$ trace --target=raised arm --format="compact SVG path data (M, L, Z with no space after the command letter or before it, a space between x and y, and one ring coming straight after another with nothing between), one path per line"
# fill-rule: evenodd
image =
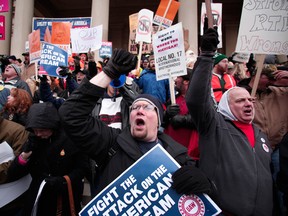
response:
M93 77L90 81L85 78L79 88L74 91L61 107L59 111L65 129L68 135L74 140L76 145L83 151L90 155L93 158L98 160L95 161L103 160L107 153L110 147L114 142L117 136L120 131L109 127L97 119L91 116L90 114L95 106L96 102L104 95L105 89L111 81L121 75L131 71L137 62L133 55L126 51L122 50L115 50L110 60L100 73Z
M201 44L201 53L196 62L193 69L193 75L191 78L186 96L186 101L189 112L194 123L197 129L201 133L205 133L210 125L209 123L213 118L215 114L215 110L213 106L213 103L211 95L211 80L213 65L213 57L217 47L218 42L218 35L215 29L208 29L206 33L203 36Z

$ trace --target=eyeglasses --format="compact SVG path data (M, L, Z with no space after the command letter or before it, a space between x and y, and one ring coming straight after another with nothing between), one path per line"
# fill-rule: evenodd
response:
M143 110L147 111L151 111L155 110L155 106L154 106L150 104L141 104L143 105L137 104L133 104L135 105L130 106L130 111L134 111L135 110L139 111L142 106Z

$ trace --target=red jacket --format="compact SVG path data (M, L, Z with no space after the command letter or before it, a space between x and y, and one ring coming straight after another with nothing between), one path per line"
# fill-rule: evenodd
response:
M224 86L221 86L220 79L217 75L213 74L212 75L211 86L212 86L214 94L215 99L218 104L224 92L230 88L234 87L236 86L236 82L234 78L230 75L226 74L223 75L224 82Z

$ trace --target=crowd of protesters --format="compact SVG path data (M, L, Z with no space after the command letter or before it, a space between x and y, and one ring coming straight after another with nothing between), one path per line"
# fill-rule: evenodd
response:
M1 186L16 181L23 183L30 176L26 189L0 206L0 215L54 215L61 210L63 215L70 215L71 206L67 184L71 183L73 191L74 209L78 213L83 206L81 199L83 192L83 178L89 179L92 198L150 149L157 144L161 144L181 166L172 176L173 182L172 187L179 193L190 194L207 193L222 210L222 215L287 215L288 191L288 144L287 140L288 124L288 62L273 55L268 55L264 63L255 97L250 95L255 81L256 65L255 56L251 54L245 58L238 53L234 53L230 56L217 52L218 36L216 29L208 29L203 36L198 57L193 50L186 50L187 75L175 77L176 104L172 104L168 80L156 81L155 62L153 53L143 55L141 59L122 49L115 49L110 59L96 62L93 52L83 53L68 58L68 67L63 67L59 77L44 75L35 76L35 64L30 62L28 52L23 53L24 62L13 56L1 58L0 103L0 153L6 143L12 148L13 157L0 163L0 198L5 199L1 192ZM35 208L35 202L39 188L44 182L45 186ZM137 61L141 61L141 73L134 74Z

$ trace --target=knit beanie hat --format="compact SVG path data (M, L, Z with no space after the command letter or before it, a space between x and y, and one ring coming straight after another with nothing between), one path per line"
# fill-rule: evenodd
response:
M216 53L213 58L214 58L214 66L224 59L227 58L227 59L229 58L225 55L220 53Z
M163 114L164 112L163 107L160 101L160 100L153 96L148 94L141 94L137 96L131 106L132 106L138 101L146 101L151 104L155 106L156 108L157 113L158 117L158 125L160 126L163 120Z
M14 69L18 75L19 77L21 74L21 69L18 65L14 64L10 64Z

